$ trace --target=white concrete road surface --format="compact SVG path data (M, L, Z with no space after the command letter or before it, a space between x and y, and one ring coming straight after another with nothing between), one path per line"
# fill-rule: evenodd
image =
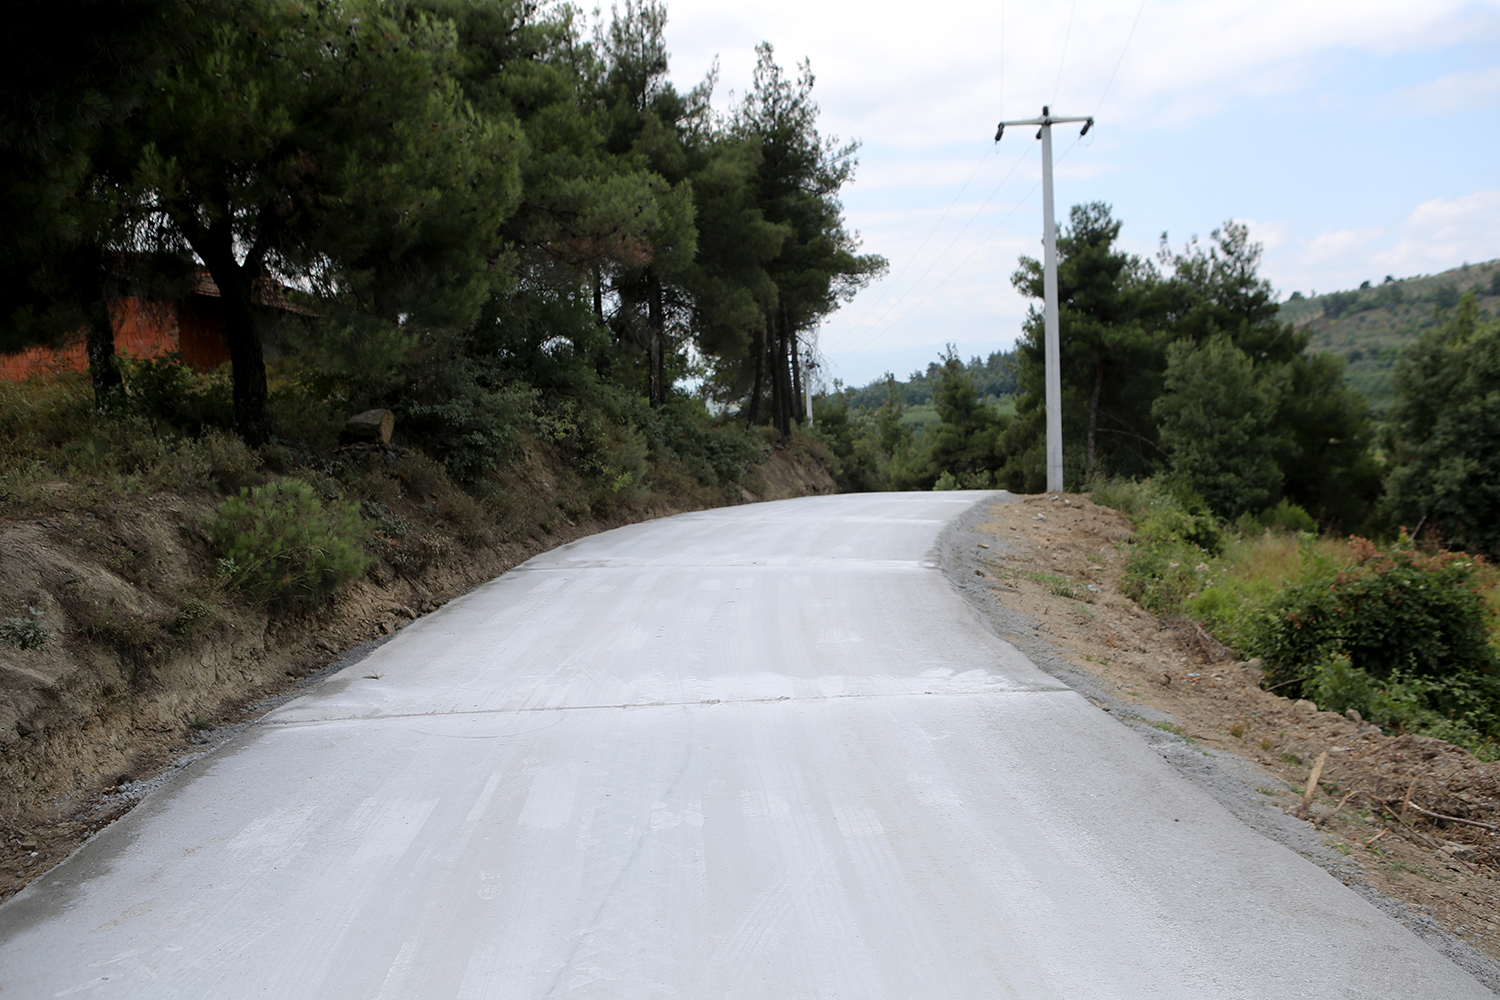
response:
M466 999L740 998L889 1000L1346 997L1456 1000L1493 995L1312 864L1254 834L1172 771L1130 731L1038 669L984 627L934 566L934 542L943 525L988 493L934 493L811 498L685 515L612 531L545 554L418 622L311 694L284 706L164 789L0 909L0 997Z

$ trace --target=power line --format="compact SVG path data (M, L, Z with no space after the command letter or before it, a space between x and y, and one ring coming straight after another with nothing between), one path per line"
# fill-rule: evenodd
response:
M1028 191L972 249L935 285L925 293L933 295L962 270L967 263L1003 229L1016 212L1030 203L1030 199L1041 185L1040 179ZM858 348L898 327L923 304L918 302L888 324L841 348L844 352L851 353ZM1080 139L1075 136L1072 143L1057 157L1058 161L1064 160L1079 143ZM1022 160L1017 160L1012 167L1012 174ZM915 292L902 297L915 298ZM828 349L833 350L838 345L830 345Z
M1076 10L1077 0L1073 0L1071 7L1059 64L1058 72L1054 87L1053 103L1055 103L1057 95L1060 89L1060 83L1065 64L1066 54L1070 40L1071 28Z
M890 289L896 284L920 255L922 251L966 191L969 185L994 151L992 144L985 152L957 194L925 237L917 249L907 260L888 284L883 284L881 295L871 303L852 325L857 327L881 304L890 293Z
M1130 45L1146 4L1146 0L1142 0L1124 45L1101 97L1095 113L1096 117L1101 109Z
M957 242L995 197L1029 154L1029 149L1015 160L1010 168L987 197L945 247L913 282L914 291L903 294L900 298L910 298L915 294L915 290L938 263L942 261ZM829 344L829 349L840 348L847 351L854 350L886 332L900 319L854 340L841 340L839 344ZM860 318L860 323L873 312L873 307ZM900 318L909 314L910 310Z

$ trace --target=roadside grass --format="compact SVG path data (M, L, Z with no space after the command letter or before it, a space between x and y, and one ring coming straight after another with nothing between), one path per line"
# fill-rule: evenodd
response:
M1386 545L1296 530L1298 510L1275 508L1262 521L1247 517L1231 525L1213 518L1198 499L1171 482L1146 481L1097 483L1091 499L1128 514L1136 530L1126 550L1122 590L1148 610L1163 617L1181 615L1198 621L1209 635L1244 657L1260 657L1265 671L1263 685L1286 697L1310 699L1327 711L1357 710L1363 718L1395 732L1411 732L1452 742L1487 760L1500 755L1500 569L1461 553L1428 552L1403 535Z
M1034 571L1025 571L1022 575L1027 579L1042 586L1052 595L1065 598L1078 599L1080 595L1078 587L1070 580L1058 575Z

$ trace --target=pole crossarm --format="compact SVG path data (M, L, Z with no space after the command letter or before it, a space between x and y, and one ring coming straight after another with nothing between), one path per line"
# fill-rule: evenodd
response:
M1079 135L1085 135L1094 124L1094 116L1071 117L1051 116L1048 106L1044 106L1042 115L1036 118L999 122L995 138L996 142L1000 141L1006 126L1034 125L1043 126L1081 122L1086 123Z

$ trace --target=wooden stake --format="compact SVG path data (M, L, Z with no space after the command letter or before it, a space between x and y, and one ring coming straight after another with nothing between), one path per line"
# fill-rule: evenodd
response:
M1305 813L1309 808L1317 788L1319 778L1328 758L1328 751L1324 750L1319 756L1309 777L1302 801L1301 811Z
M1355 791L1350 791L1343 796L1332 811L1318 820L1317 822L1320 826L1332 819L1355 793Z

